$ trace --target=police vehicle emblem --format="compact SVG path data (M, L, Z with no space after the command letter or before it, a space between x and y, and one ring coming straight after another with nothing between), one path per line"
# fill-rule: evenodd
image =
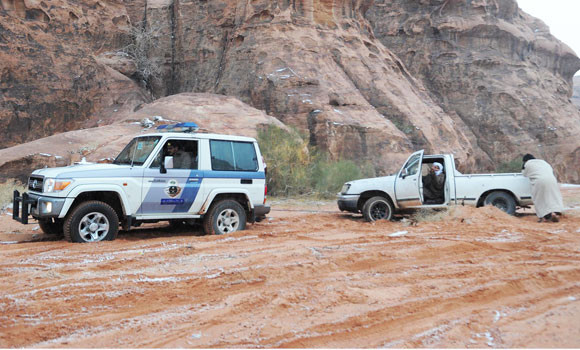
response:
M182 189L179 185L178 181L177 181L173 179L168 181L167 185L164 190L166 194L172 198L176 197L180 194Z

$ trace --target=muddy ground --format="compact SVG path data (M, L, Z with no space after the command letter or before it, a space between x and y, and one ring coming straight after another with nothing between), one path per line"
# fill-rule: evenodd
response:
M458 207L452 210L373 224L364 222L361 216L340 213L333 202L301 201L275 201L268 220L248 226L248 230L225 236L203 236L200 229L172 231L164 223L121 232L116 241L91 244L74 244L43 235L35 223L24 227L3 213L0 223L0 348L21 347L47 348L236 347L321 347L325 348L410 347L537 347L580 348L580 188L562 188L568 210L560 223L537 223L532 210L519 211L519 216L511 217L496 209Z

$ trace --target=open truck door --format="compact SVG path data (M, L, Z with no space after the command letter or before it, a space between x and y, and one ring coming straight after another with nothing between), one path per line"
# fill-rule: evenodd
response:
M409 208L420 207L422 204L420 193L420 185L421 167L424 150L420 150L412 154L397 175L395 182L395 192L397 204L401 208Z

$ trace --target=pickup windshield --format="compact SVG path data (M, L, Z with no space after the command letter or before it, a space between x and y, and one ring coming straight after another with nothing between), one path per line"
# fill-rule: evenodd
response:
M116 158L113 163L116 164L120 164L135 165L139 166L144 164L144 163L159 141L161 137L159 136L144 136L135 138L126 146Z

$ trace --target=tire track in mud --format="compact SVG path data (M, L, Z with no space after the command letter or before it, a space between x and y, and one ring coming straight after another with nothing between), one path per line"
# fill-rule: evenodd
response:
M307 213L298 211L282 212L271 220L249 226L248 231L225 236L193 236L186 232L171 233L153 226L120 235L118 240L92 245L79 245L58 241L0 245L0 336L0 347L405 347L497 347L534 346L525 339L541 340L534 333L549 334L553 347L562 344L580 346L570 334L557 334L557 327L575 322L580 294L580 217L569 217L555 225L538 225L532 217L506 218L496 213L476 209L438 221L406 226L405 222L364 223L360 217L330 212Z

